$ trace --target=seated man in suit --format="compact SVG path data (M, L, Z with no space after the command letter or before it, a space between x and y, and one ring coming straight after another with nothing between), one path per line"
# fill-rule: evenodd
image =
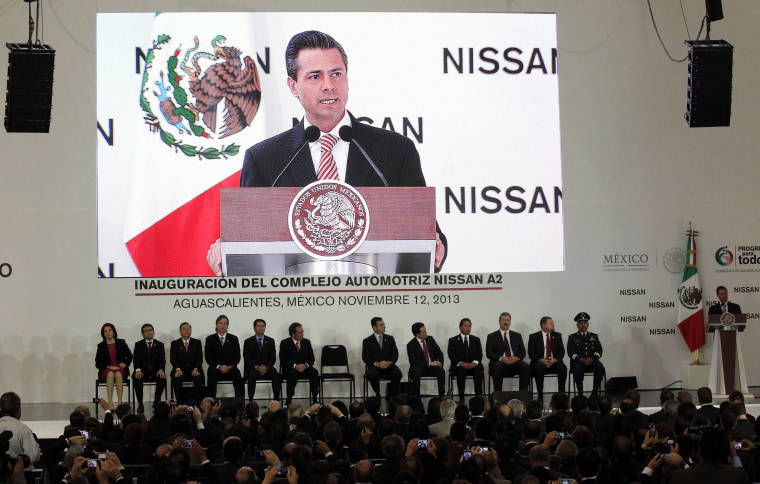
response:
M407 351L410 364L410 376L412 388L410 393L414 396L420 396L420 377L427 376L436 376L438 383L438 394L441 398L445 392L445 373L443 369L444 357L442 352L432 336L428 336L424 323L417 322L412 325L412 330L414 337L407 343Z
M255 395L256 381L260 379L270 379L272 385L274 400L280 400L281 382L281 377L279 373L275 368L276 354L275 341L270 337L265 335L266 325L266 321L262 319L256 319L253 324L255 335L245 340L243 354L245 373L247 377L248 395L249 400L253 400Z
M396 363L399 357L397 346L393 337L385 334L385 323L381 317L372 317L371 322L373 334L364 339L362 345L362 359L366 366L365 377L369 382L377 397L380 398L380 377L391 380L387 387L387 399L398 394L402 374Z
M728 301L728 292L726 286L717 286L716 292L719 302L709 307L708 314L721 314L725 313L738 314L742 313L741 309L739 305Z
M138 404L137 413L144 413L143 396L143 385L144 381L155 381L155 390L153 408L161 400L166 388L166 379L165 370L166 362L164 346L162 342L154 339L154 329L151 323L146 323L141 327L141 331L143 338L135 343L133 354L134 356L133 362L134 366L133 381L136 399Z
M313 403L318 400L319 392L319 375L317 370L313 367L315 359L312 346L309 340L304 338L304 330L300 323L294 322L289 327L289 337L280 341L280 356L282 375L286 380L286 406L291 403L297 381L301 379L308 379Z
M202 368L203 358L203 351L201 341L192 337L192 326L184 321L179 328L181 337L171 342L170 351L170 360L172 367L172 386L178 403L187 405L190 401L182 385L183 381L193 381L193 404L199 404L202 398L202 390L204 383L204 376Z
M579 312L575 318L576 324L578 332L571 335L568 340L568 351L571 362L571 369L577 390L579 395L583 395L583 383L584 373L590 372L593 373L593 380L592 393L599 394L601 386L606 370L600 360L603 351L601 343L597 334L588 331L590 317L588 313L584 312Z
M217 381L222 380L232 380L236 398L244 398L244 393L242 376L237 366L241 360L239 340L236 336L228 333L229 319L224 315L219 315L216 320L216 333L208 336L205 342L205 353L208 370L207 392L209 397L216 398Z
M527 354L520 334L510 330L511 322L511 314L502 311L499 318L500 329L488 335L486 345L486 355L490 361L489 368L493 381L494 391L501 391L504 377L519 375L519 391L528 391L529 387L530 371L528 364L522 361Z
M476 396L483 394L484 369L481 363L482 357L482 350L481 343L478 337L470 334L472 325L470 318L463 318L459 324L460 334L449 339L447 353L451 362L450 371L456 376L459 399L459 403L464 403L465 385L467 376L473 376Z
M560 333L554 331L554 323L552 318L545 316L540 319L541 331L529 335L529 344L528 351L531 362L531 371L535 380L538 400L543 400L543 391L544 375L548 373L558 374L558 393L565 393L565 385L567 377L567 368L563 361L565 350Z

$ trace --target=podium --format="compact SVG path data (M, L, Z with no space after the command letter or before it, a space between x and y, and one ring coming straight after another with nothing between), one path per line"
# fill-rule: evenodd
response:
M364 198L371 216L366 239L356 251L340 260L320 260L303 252L293 240L289 225L288 214L292 201L301 190L298 186L278 188L222 188L220 196L221 207L220 220L222 263L224 273L229 276L326 275L361 274L429 273L434 271L436 239L435 187L353 187Z
M754 399L753 395L749 392L741 345L737 335L746 325L746 316L742 314L723 313L725 314L710 314L708 318L708 331L714 333L710 373L708 385L712 392L714 397L720 399L727 398L730 393L736 390L740 390L747 400Z

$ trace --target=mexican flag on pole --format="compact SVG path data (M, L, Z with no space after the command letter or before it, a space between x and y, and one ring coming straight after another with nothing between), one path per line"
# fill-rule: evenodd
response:
M682 282L678 291L679 307L679 319L678 327L690 351L693 352L705 344L705 334L702 298L702 293L698 275L696 257L697 252L695 239L698 233L692 229L691 223L687 234L687 257Z

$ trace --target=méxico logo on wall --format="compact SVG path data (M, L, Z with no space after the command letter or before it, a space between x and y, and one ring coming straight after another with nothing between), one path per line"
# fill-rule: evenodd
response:
M218 159L236 155L241 147L233 142L235 135L251 125L261 102L261 90L257 68L252 58L246 55L222 34L206 39L198 37L184 39L174 38L168 34L159 34L146 54L146 63L141 85L140 106L144 114L144 119L150 130L158 135L163 142L177 153L201 159Z
M339 260L351 254L358 249L366 238L369 228L370 216L367 205L360 193L351 186L342 182L333 180L321 180L306 186L293 199L288 216L290 232L294 241L304 253L321 260Z

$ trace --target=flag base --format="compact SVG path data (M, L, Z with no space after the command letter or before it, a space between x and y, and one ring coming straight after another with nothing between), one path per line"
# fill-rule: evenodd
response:
M698 349L694 352L695 356L695 360L688 366L706 366L706 363L702 363L699 359L699 351Z

